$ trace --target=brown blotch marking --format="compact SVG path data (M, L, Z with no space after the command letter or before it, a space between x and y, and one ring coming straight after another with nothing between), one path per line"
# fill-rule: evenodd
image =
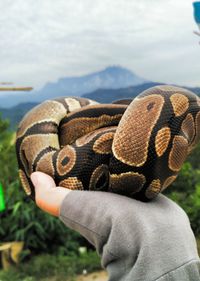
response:
M111 133L106 133L100 136L95 142L93 146L93 150L97 153L102 154L108 154L112 152L112 145L114 134L114 132L109 132Z
M20 159L22 160L23 164L27 171L29 173L33 172L32 165L35 159L42 150L49 146L56 149L59 149L58 136L55 134L50 134L46 135L44 134L38 135L40 134L36 135L31 135L26 137L23 141L20 148ZM24 160L26 159L27 161ZM27 165L28 163L28 167Z
M191 150L197 145L200 140L200 111L199 111L196 116L195 119L195 136L193 141L191 145Z
M66 108L62 105L64 104L57 102L59 101L47 101L35 107L25 115L21 122L20 122L18 131L17 132L17 138L21 137L30 127L35 124L40 123L47 121L50 121L56 123L57 125L59 124L61 119L66 115Z
M180 116L186 112L189 106L189 102L188 98L184 95L179 93L177 93L173 94L170 98L170 99L174 112L175 116Z
M82 190L84 189L83 186L82 182L76 177L68 177L68 178L63 180L59 182L59 186L73 190Z
M154 198L160 193L161 189L161 184L159 179L155 179L157 180L153 180L149 186L147 188L145 192L145 194L148 199L152 199Z
M189 113L183 121L181 127L181 129L187 139L189 144L192 142L195 134L195 128L194 119L191 113Z
M125 112L119 124L114 138L113 143L112 149L115 157L122 162L129 165L139 167L145 163L147 159L149 143L152 131L157 121L160 116L163 106L164 102L164 98L160 95L151 95L133 101L129 106Z
M166 179L162 187L162 190L161 191L165 190L168 186L172 184L172 182L174 182L177 177L177 175L173 175L175 176L171 176Z
M83 98L79 100L81 107L83 107L89 105L89 101L86 99Z
M56 165L57 171L61 176L65 175L74 167L76 160L76 154L75 150L72 146L68 145L64 147L63 147L58 154L56 161Z
M188 153L188 143L187 139L182 136L175 136L173 142L172 148L170 152L168 161L169 167L170 169L174 171L178 171L180 170L182 165L186 158Z
M108 127L102 128L96 130L93 132L91 132L81 137L76 140L75 144L79 147L83 146L94 140L94 138L95 138L100 135L104 133L111 132L115 133L117 126L112 126Z
M25 192L28 196L31 195L31 188L28 181L27 177L23 170L20 169L19 171L19 175L22 185L23 188Z
M159 157L163 155L167 148L168 147L171 136L171 132L169 127L163 127L163 128L159 130L156 136L155 140L155 144L156 152Z
M104 164L102 164L98 166L94 171L91 176L89 186L89 190L96 190L96 185L98 181L103 175L107 175L108 173L108 166ZM109 179L106 180L109 181Z
M60 129L61 134L60 135L60 141L61 145L65 145L74 143L75 141L76 140L84 135L88 134L88 133L97 129L101 127L105 127L109 125L111 123L115 121L119 121L121 119L122 115L123 114L117 114L113 116L105 115L104 114L99 117L88 117L76 118L71 120L65 124L62 125Z
M52 152L49 152L42 156L37 163L36 170L36 171L40 171L45 173L51 176L54 176L55 171L54 170L53 162L52 157L54 155L55 151L50 151Z
M145 183L146 181L145 176L136 172L125 172L127 173L115 174L111 174L110 177L110 185L109 190L113 192L120 193L129 194L133 194L140 191Z
M50 133L54 134L58 134L58 128L54 123L50 122L45 122L47 123L42 123L38 126L39 128L39 132L37 133L41 133L52 134Z
M87 106L95 105L100 104L98 102L90 99L84 98L79 98L78 97L74 98L74 99L79 101L81 108Z

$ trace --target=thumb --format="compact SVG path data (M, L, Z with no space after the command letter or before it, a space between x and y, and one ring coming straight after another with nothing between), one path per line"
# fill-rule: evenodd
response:
M55 183L53 179L53 178L46 174L41 172L35 172L31 174L31 180L35 188L36 197L38 193L50 191L52 188L56 187Z
M38 207L47 212L55 216L58 216L60 207L65 197L71 190L61 187L56 187L56 185L53 179L48 175L44 173L40 172L35 172L31 174L31 178L32 182L35 187L35 201Z

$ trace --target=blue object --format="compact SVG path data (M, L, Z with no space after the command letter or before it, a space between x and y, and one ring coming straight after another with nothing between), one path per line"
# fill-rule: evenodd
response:
M195 21L198 23L196 24L200 24L200 1L196 2L193 3L194 11L194 15Z

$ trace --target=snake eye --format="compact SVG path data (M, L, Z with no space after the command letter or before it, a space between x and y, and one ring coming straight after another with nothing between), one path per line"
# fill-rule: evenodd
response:
M104 191L108 189L109 183L109 175L108 166L103 164L96 168L92 174L90 181L89 188L89 190L93 190Z

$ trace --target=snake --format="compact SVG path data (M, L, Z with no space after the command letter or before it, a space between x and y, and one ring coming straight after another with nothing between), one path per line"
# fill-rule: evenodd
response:
M158 85L144 91L132 100L122 100L107 104L102 104L90 99L82 97L63 97L52 100L46 100L29 111L23 118L19 124L16 136L16 151L20 178L22 186L28 196L35 200L35 194L34 187L29 176L35 171L41 171L53 177L57 185L73 190L103 191L116 193L143 201L150 201L174 182L185 160L198 143L200 139L200 98L195 94L187 89L169 85Z

